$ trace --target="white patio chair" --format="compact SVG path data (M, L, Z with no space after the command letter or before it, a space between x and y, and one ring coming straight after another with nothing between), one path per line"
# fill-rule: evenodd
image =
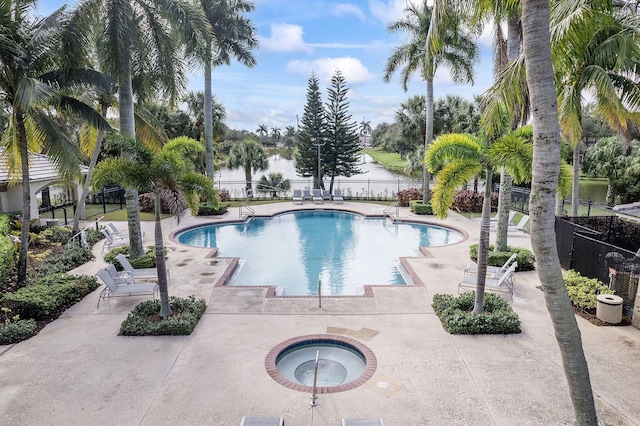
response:
M115 258L120 264L122 266L123 270L128 272L136 279L141 278L154 279L158 278L157 272L157 268L134 268L129 261L127 257L123 254L118 254ZM167 275L167 279L170 280L170 272L168 268L166 269Z
M335 189L334 192L333 199L334 203L338 204L342 204L344 201L341 191L341 189Z
M126 239L120 238L116 238L109 232L107 228L100 229L100 231L105 238L104 244L103 244L101 253L104 253L105 248L109 250L114 247L118 246L129 245L129 240L127 237Z
M514 282L513 277L518 262L513 262L504 274L499 278L485 278L485 291L494 292L500 294L508 294L513 301ZM477 277L475 276L464 275L458 285L458 293L466 291L474 291L476 288L476 283Z
M508 230L509 231L519 231L526 232L527 230L526 225L530 218L528 215L523 215L523 216L517 225L509 225Z
M154 283L122 284L120 285L114 280L106 269L101 269L95 274L101 279L105 285L105 288L100 293L97 305L99 308L100 300L116 296L127 296L152 295L154 300L156 299L156 295L159 290L158 284Z
M119 272L113 264L109 264L104 268L117 285L129 284L133 284L135 283L133 275L127 271L123 271Z
M313 189L313 195L312 197L313 203L320 203L318 204L324 203L324 199L323 198L321 189Z
M293 193L293 204L300 203L300 204L304 204L304 200L302 194L302 190L294 190Z
M515 262L518 255L514 253L501 267L493 266L487 266L487 274L491 274L490 278L500 278L500 276L506 272L513 262ZM466 265L464 272L467 275L476 275L477 273L478 265L475 263L470 263Z

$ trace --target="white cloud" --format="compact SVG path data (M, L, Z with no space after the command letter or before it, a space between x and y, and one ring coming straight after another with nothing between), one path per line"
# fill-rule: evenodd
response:
M315 72L321 84L325 85L329 83L336 70L340 70L349 85L371 81L375 78L361 62L357 58L347 57L341 57L339 58L322 58L311 61L297 60L290 61L286 67L287 72L298 75L310 76L312 72Z
M300 26L292 24L276 24L271 26L271 35L267 38L260 38L260 46L272 51L281 52L301 52L312 53L314 49L303 41L303 30Z
M343 3L337 5L333 7L332 12L335 16L349 15L353 15L360 19L361 21L365 21L365 15L359 7L352 4L347 3Z
M369 0L369 8L374 17L375 17L384 23L394 22L400 19L404 14L404 10L406 6L406 0L388 0L384 1L374 0Z

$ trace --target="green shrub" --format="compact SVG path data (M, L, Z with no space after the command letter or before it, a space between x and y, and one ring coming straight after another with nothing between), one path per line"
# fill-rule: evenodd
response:
M152 268L156 266L155 251L155 246L148 246L143 255L142 255L136 259L128 259L134 268ZM115 259L116 255L123 254L128 257L129 253L129 246L124 246L122 247L115 248L107 253L104 257L105 262L114 264L118 270L122 270L121 265ZM166 248L165 253L166 255Z
M54 243L62 244L66 244L70 239L72 235L72 231L71 228L63 226L54 226L43 229L38 235L36 243L40 245L46 245Z
M2 286L6 283L15 264L16 257L15 255L16 249L16 245L13 241L11 237L5 236L0 236L0 282Z
M16 213L1 213L0 216L0 235L6 236L9 235L12 227L11 225L16 218Z
M585 311L594 312L597 305L597 294L614 294L614 291L610 289L600 281L594 278L581 277L580 273L573 270L568 270L564 276L564 280L569 296L573 305Z
M29 282L36 282L41 279L39 278L66 272L79 266L94 258L90 250L72 242L64 247L64 251L60 254L45 260L41 263L38 266L35 270L29 271Z
M432 215L433 213L432 208L430 204L424 204L422 200L411 200L410 202L409 200L410 210L414 213L420 215Z
M229 207L230 203L226 202L221 202L215 207L209 204L204 203L199 206L198 216L208 216L221 215L227 212Z
M192 295L188 299L173 297L170 298L170 306L174 315L161 319L159 318L160 306L160 301L146 301L137 305L121 325L120 334L125 336L170 335L189 335L194 329L206 309L206 304L203 299L197 300Z
M506 252L493 252L494 245L492 243L489 247L488 260L488 265L501 267L514 253L517 254L516 261L518 265L516 271L526 271L535 269L535 257L531 250L508 246ZM469 250L470 258L475 262L477 262L478 254L478 244L472 244Z
M2 298L2 302L23 318L45 319L53 316L57 317L68 308L98 287L95 277L59 274L45 276L38 284L25 286L12 293L6 293Z
M452 334L509 334L521 332L521 324L518 316L507 302L499 296L491 293L485 293L484 306L484 311L481 315L472 313L475 299L475 292L469 292L456 297L439 294L434 295L432 306L440 319L446 331Z
M10 322L4 324L0 324L0 345L4 345L16 343L29 338L36 334L37 328L37 324L35 320L31 319L25 320L18 320Z

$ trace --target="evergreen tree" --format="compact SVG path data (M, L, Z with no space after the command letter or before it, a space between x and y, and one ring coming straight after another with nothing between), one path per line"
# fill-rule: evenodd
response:
M317 144L323 144L326 136L326 126L318 79L313 72L308 82L306 103L301 121L301 126L296 136L297 153L295 159L295 163L296 173L302 177L314 177L314 186L318 185L318 167Z
M344 77L338 69L331 79L331 85L328 91L328 100L326 104L325 115L327 123L325 144L322 148L322 171L331 177L329 189L332 193L335 176L349 177L363 172L358 168L359 136L357 130L357 123L351 120L351 116L348 112L349 104L347 98L348 89Z

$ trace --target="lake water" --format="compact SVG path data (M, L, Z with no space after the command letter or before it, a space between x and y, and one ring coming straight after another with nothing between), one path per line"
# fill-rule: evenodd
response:
M337 177L334 182L334 188L341 188L344 195L348 197L393 198L398 191L410 188L421 188L421 179L412 179L400 174L394 173L386 169L381 165L377 163L367 154L361 154L362 163L358 166L364 173L347 178L343 177ZM256 172L252 178L254 185L259 181L262 176L271 173L281 173L284 178L291 180L291 189L286 196L291 196L293 189L313 188L313 178L302 178L296 175L294 160L290 160L276 155L268 158L269 162L269 170ZM232 198L244 198L244 169L232 169L223 168L216 172L216 186L220 189L226 189L230 191ZM329 188L330 179L324 179L325 189Z

